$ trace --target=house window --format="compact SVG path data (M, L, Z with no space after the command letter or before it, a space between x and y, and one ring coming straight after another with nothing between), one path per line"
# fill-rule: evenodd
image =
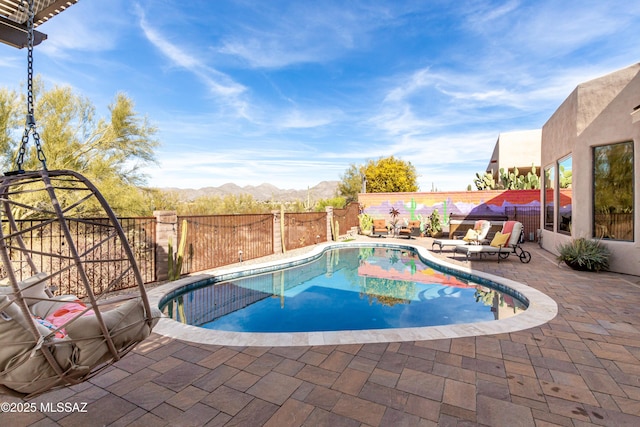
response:
M634 172L633 158L634 158L633 141L593 147L593 236L598 238L627 241L633 241L633 232L634 190L633 186Z
M558 161L558 222L558 232L562 233L571 234L572 204L572 157L570 155Z
M554 199L555 177L555 165L551 165L544 168L544 225L545 229L553 231L554 229Z

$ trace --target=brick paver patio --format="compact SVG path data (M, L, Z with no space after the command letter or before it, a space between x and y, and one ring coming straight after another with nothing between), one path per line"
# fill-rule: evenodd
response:
M554 320L539 327L508 334L427 341L308 347L228 347L188 343L155 334L126 357L88 382L46 394L29 401L36 404L36 412L0 413L0 426L276 426L518 426L640 426L640 277L609 273L576 272L555 263L553 255L528 242L524 247L534 255L530 264L521 264L515 256L498 264L495 259L472 261L473 268L520 281L545 293L558 302L559 314ZM60 403L79 404L69 410L41 412L43 405ZM454 261L449 251L438 255L450 262L464 264L461 257ZM22 402L16 398L0 395L0 402ZM429 239L416 239L411 242L431 246Z

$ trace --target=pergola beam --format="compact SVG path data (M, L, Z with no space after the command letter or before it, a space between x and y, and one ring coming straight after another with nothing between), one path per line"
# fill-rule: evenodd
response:
M27 13L24 7L21 6L22 0L0 0L0 42L18 48L22 48L27 46L27 38L28 34L27 25ZM35 0L34 11L34 28L62 12L79 1L77 0ZM34 30L34 46L47 39L46 34Z
M28 31L25 25L22 25L0 16L0 42L1 42L20 49L26 47L28 42ZM34 45L40 44L43 40L47 39L47 35L38 31L34 31Z

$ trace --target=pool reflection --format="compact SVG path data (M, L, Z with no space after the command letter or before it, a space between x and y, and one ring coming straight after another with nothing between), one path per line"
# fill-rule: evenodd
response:
M375 248L346 248L329 250L320 259L300 266L232 281L203 286L170 300L163 309L166 315L183 323L215 329L257 332L291 332L311 330L350 330L398 327L427 326L507 318L524 310L525 306L516 299L484 286L444 273L424 264L413 251L379 247ZM358 299L370 308L361 308L354 299Z

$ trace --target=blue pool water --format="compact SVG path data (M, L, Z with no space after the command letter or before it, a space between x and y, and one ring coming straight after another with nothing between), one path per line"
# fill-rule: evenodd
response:
M317 260L299 266L226 282L211 283L203 282L183 293L174 296L163 304L163 312L168 316L183 323L210 329L243 332L298 332L378 329L431 326L492 320L512 316L526 309L525 304L512 296L494 289L485 284L474 283L438 270L436 266L426 265L413 250L382 247L358 247L326 250Z

